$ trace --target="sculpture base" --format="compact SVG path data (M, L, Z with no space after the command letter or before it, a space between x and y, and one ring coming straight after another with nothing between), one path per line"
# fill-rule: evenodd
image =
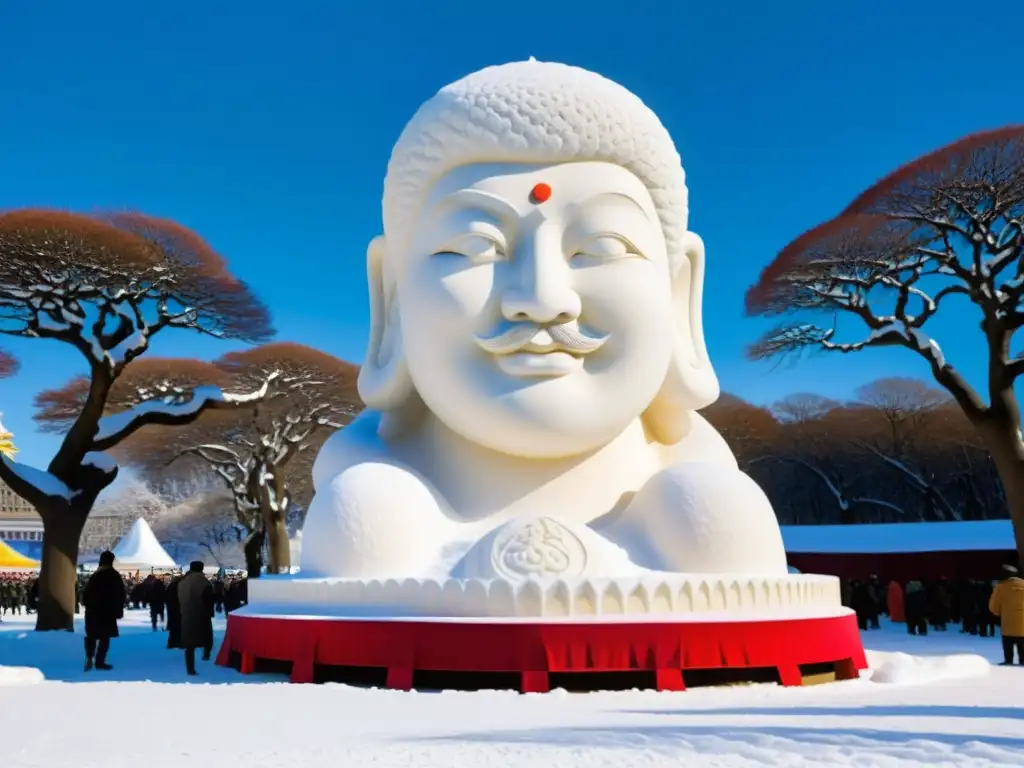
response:
M571 675L623 672L645 673L658 690L686 690L686 677L703 670L730 670L729 682L774 680L788 686L803 684L805 676L832 673L836 679L855 679L867 665L854 613L841 607L832 614L798 618L715 615L630 617L599 621L528 619L368 619L259 613L251 607L231 614L216 663L250 673L263 661L290 662L292 683L323 681L333 667L378 672L380 682L390 689L435 688L416 679L435 673L463 673L462 680L503 673L521 692L544 692ZM489 686L443 685L447 688Z
M830 615L841 606L840 582L836 577L810 574L753 575L749 574L685 574L649 572L635 576L602 578L584 577L513 582L497 579L424 578L382 579L324 578L279 575L250 580L248 588L249 606L259 606L261 613L383 619L433 617L534 618L541 622L569 617L588 622L631 616L641 620L663 615L668 622L681 615L724 612L730 615L793 616Z

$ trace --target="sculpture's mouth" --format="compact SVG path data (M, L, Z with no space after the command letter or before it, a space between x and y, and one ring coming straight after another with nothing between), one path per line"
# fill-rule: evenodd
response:
M532 324L519 324L490 337L479 336L476 341L483 350L495 356L497 364L505 373L517 376L540 377L554 377L568 374L582 367L584 357L600 349L609 337L595 335L582 331L575 323L540 327Z
M554 378L567 375L582 368L583 362L582 357L563 352L548 352L542 353L523 352L512 354L495 356L496 365L506 374L512 376L532 378Z
M478 336L476 339L481 348L494 355L508 355L518 353L547 354L561 352L576 356L581 356L597 351L607 340L607 335L592 334L583 330L573 322L559 325L538 326L533 324L522 324L512 325L496 334L489 336Z

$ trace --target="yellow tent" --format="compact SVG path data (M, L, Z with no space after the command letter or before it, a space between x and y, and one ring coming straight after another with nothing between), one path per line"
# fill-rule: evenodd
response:
M4 541L0 539L0 569L11 568L38 569L41 564L37 561L22 555L11 547Z
M4 455L9 459L13 460L18 451L13 442L14 435L6 430L0 420L0 454ZM2 418L2 413L0 413L0 419Z

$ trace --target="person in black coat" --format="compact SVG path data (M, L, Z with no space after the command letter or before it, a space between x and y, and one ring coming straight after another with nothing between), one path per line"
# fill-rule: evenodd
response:
M907 630L910 635L927 635L928 631L927 615L928 611L928 596L925 586L919 581L915 580L908 583L904 599L904 608Z
M172 578L165 591L166 611L166 626L168 633L167 649L173 649L181 648L181 616L178 589L183 576L179 575Z
M166 588L162 579L151 575L148 587L148 599L150 611L151 624L154 632L157 630L158 621L164 621L164 615L166 599Z
M996 619L989 610L989 603L993 590L993 586L991 581L983 580L978 580L975 585L975 598L979 617L978 621L979 631L979 635L983 637L991 636L995 637L995 627L997 623Z
M204 565L200 560L190 563L189 572L181 581L178 587L178 599L180 604L181 624L181 642L185 649L186 668L189 675L196 675L195 660L195 652L197 648L203 648L203 660L210 660L213 643L214 594L212 585L203 573Z
M855 581L851 585L851 607L856 613L859 628L863 630L879 628L878 618L880 610L877 596L872 584Z
M108 550L100 555L98 569L89 579L83 591L82 600L85 610L85 650L86 654L85 671L93 669L106 670L113 669L106 660L111 638L117 638L119 634L117 621L123 617L125 598L125 587L121 575L113 568L114 554Z

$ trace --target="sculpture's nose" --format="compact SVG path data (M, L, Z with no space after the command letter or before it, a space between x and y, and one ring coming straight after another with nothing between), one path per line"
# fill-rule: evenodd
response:
M557 244L553 243L548 248L535 240L518 248L514 260L514 279L502 294L501 309L506 320L513 322L530 322L540 325L564 324L578 319L581 311L581 300L571 284L571 271Z

